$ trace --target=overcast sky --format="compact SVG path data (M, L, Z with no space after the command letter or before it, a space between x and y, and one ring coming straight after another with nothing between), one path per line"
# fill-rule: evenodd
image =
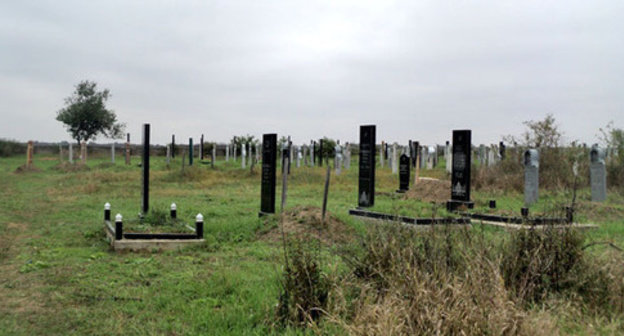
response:
M272 133L291 135L297 144L324 136L357 142L360 124L377 124L377 140L405 142L410 139L433 144L450 139L452 129L473 129L473 144L498 142L502 135L522 133L522 121L542 119L551 112L568 139L594 143L599 128L614 120L616 127L624 128L624 1L373 1L183 1L2 1L0 5L0 138L47 141L71 140L64 127L54 117L79 81L89 79L112 92L108 105L128 127L134 141L139 142L142 123L152 124L152 143L167 143L173 133L180 143L204 134L207 141L227 141L234 135Z

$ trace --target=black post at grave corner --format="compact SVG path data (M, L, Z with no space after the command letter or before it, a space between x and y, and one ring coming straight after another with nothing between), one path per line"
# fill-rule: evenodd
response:
M142 213L145 214L149 211L149 168L150 134L150 124L143 124L143 142L142 165L142 181L143 179L142 188Z
M409 188L410 173L411 167L411 161L409 157L405 154L400 156L399 163L399 188L396 192L403 193L410 189Z
M264 134L262 142L262 161L261 184L261 211L259 212L259 216L275 213L275 203L276 181L276 170L277 148L277 134Z
M473 208L474 203L470 201L470 188L471 166L471 130L454 130L452 138L452 160L453 164L452 168L451 185L451 199L447 203L447 210L454 211L463 205L467 208Z
M364 125L360 127L360 152L359 156L358 207L370 207L374 205L375 181L375 177L376 131L376 125Z

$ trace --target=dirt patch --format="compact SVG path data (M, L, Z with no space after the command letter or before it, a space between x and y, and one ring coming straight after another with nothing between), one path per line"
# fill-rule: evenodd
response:
M24 165L18 167L15 171L16 174L20 174L32 172L40 172L41 170L33 165L30 166L32 167L26 167L28 166L24 164Z
M325 224L321 220L321 209L316 207L306 206L300 206L288 211L284 215L283 226L285 234L289 236L299 236L297 237L309 236L320 239L323 244L330 246L336 244L343 244L352 240L354 233L353 229L340 220L334 217L328 212L326 216ZM261 239L277 242L281 242L282 236L280 224L278 226L260 235Z
M439 203L448 201L450 197L451 182L447 180L427 179L419 179L415 185L411 186L404 196L405 199L414 199L426 202L434 202Z

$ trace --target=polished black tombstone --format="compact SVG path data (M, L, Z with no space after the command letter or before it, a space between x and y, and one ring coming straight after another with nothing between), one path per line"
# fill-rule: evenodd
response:
M409 184L411 165L411 159L406 155L404 154L400 156L399 163L399 188L396 192L403 193L410 189L409 188Z
M149 162L150 140L150 124L143 124L143 142L142 165L142 213L144 214L148 212L149 208Z
M319 166L323 167L322 166L323 160L323 139L320 139L319 144L319 153L318 157L319 161Z
M199 157L200 161L204 159L204 135L202 134L200 138L199 149Z
M189 138L189 166L192 166L193 164L193 142L192 138Z
M262 163L261 186L261 210L259 214L260 216L275 213L275 194L276 182L277 134L264 134L262 144Z
M358 207L370 207L374 205L375 181L375 156L376 152L375 148L376 129L376 125L364 125L360 127L360 142L359 165L359 177L358 200Z
M474 203L470 201L470 187L471 165L471 130L453 130L452 166L451 187L451 199L447 203L447 210L453 211L462 206L469 208L474 208Z
M176 149L175 144L175 135L172 135L171 148L171 157L174 158L175 158L175 151L176 153L175 147Z
M503 142L504 141L500 141L499 144L499 151L500 159L503 160L505 159L505 153L506 147Z

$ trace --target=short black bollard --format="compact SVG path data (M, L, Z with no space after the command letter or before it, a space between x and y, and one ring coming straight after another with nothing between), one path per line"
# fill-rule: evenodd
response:
M574 211L573 207L567 206L565 208L567 222L569 223L573 223Z
M172 203L171 205L170 212L170 216L172 219L176 219L177 217L177 207L175 203Z
M122 240L123 238L123 229L122 216L121 214L117 214L116 216L115 223L115 240Z
M489 203L489 208L491 209L495 209L496 207L496 200L490 200Z
M521 213L522 217L528 217L529 213L529 209L525 207L521 208Z
M198 239L203 239L203 224L204 218L203 220L203 216L201 213L196 216L196 221L195 225L196 227L196 235Z
M111 214L110 207L111 207L109 203L107 201L104 206L104 220L106 221L110 221L111 219Z

